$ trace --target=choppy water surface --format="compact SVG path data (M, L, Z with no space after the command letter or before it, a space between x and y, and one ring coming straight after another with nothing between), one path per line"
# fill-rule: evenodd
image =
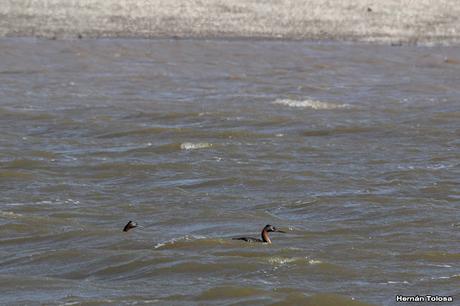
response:
M83 302L96 304L233 305L369 305L394 305L395 294L428 294L451 295L460 301L460 187L460 47L401 47L290 42L129 40L59 41L4 39L0 41L0 189L0 304L73 304ZM258 236L261 228L268 223L286 230L287 234L272 234L273 245L249 244L229 239L244 234ZM124 234L120 231L128 220L134 220L145 227Z

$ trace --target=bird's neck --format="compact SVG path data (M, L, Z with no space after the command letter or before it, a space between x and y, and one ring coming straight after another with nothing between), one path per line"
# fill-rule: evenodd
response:
M265 230L263 230L261 234L261 235L263 242L268 243L270 244L271 242L268 232Z

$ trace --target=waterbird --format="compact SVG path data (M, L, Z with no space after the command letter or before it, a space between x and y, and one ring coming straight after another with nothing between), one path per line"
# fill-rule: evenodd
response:
M123 230L123 232L127 232L131 229L138 227L138 224L135 222L130 220L124 227Z
M261 233L261 239L257 238L249 237L236 237L231 239L236 240L242 240L248 242L259 242L271 244L271 241L268 233L271 232L287 233L281 230L280 230L273 226L268 224L263 229Z

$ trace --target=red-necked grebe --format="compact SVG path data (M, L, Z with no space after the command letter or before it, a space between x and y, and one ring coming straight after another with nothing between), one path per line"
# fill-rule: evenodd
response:
M123 229L123 232L127 232L131 229L138 227L138 224L137 223L133 221L129 221L125 226Z
M271 243L271 241L268 233L271 232L275 232L284 233L286 232L282 231L271 225L266 225L263 229L261 233L261 239L257 238L249 237L236 237L231 239L236 240L242 240L248 242L256 242Z

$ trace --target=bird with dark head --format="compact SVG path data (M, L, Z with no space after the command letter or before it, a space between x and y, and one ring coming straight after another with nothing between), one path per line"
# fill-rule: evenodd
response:
M271 240L269 236L269 232L274 232L285 233L285 231L280 230L274 226L267 224L263 229L261 233L261 238L247 237L236 237L231 239L236 240L242 240L248 242L259 242L271 244Z
M127 232L131 229L138 227L138 224L137 223L133 221L129 221L125 226L123 229L123 232Z

